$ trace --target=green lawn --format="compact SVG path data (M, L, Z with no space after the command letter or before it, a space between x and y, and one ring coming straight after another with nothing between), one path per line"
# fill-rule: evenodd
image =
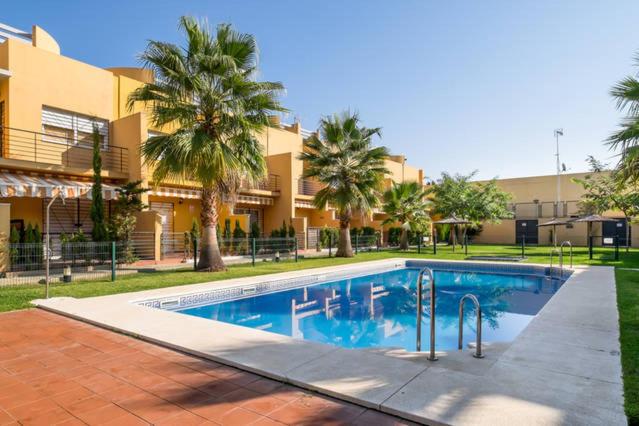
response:
M639 272L617 269L616 274L618 307L620 318L620 332L621 352L624 383L625 407L630 425L639 425Z
M440 246L435 257L432 252L432 248L424 249L420 255L414 250L409 252L387 251L360 253L352 259L332 258L301 259L296 263L292 261L285 261L278 263L260 262L254 267L249 264L230 266L227 271L216 273L205 273L186 270L163 272L147 272L119 277L117 281L97 281L75 282L71 284L56 284L51 286L51 296L87 297L137 291L273 273L397 257L430 258L463 260L467 258L460 248L453 253L451 247ZM620 317L622 364L623 364L626 411L631 425L639 425L639 272L619 268L639 268L639 250L633 248L628 254L620 248L619 261L614 261L614 250L607 248L596 248L594 259L589 261L587 248L578 247L574 251L574 264L604 265L618 267L616 271L618 302ZM44 297L44 287L40 285L0 288L0 312L28 308L31 300ZM519 256L521 248L512 246L484 245L480 246L474 245L470 247L468 255ZM526 262L549 264L550 247L529 247L526 251Z
M467 258L459 247L454 253L451 247L439 246L436 257L432 252L432 248L424 249L420 255L414 250L409 252L387 251L360 253L352 259L329 258L302 259L298 262L284 261L280 263L258 262L255 267L248 264L230 266L226 272L208 273L185 270L166 272L149 272L119 277L114 283L108 280L96 281L80 281L69 284L55 284L51 286L51 296L88 297L174 286L281 272L396 257L404 257L450 259L462 260ZM627 253L620 251L620 261L613 261L614 251L607 248L598 248L592 261L588 260L587 248L574 248L574 264L607 265L625 267L639 267L639 250L634 249ZM44 287L40 285L0 288L0 312L30 307L30 300L44 297ZM470 246L469 255L498 255L519 256L521 252L520 247L512 246L484 245L479 246ZM531 247L526 250L526 262L549 263L550 247ZM567 257L564 262L569 263Z

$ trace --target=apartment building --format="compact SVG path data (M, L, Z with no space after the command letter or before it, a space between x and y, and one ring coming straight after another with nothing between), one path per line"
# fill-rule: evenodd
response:
M473 239L477 243L500 244L510 244L519 243L524 235L527 243L544 245L553 244L553 226L537 226L556 218L564 220L576 219L580 215L578 203L584 192L583 187L573 179L582 179L589 173L572 173L560 175L559 202L557 202L557 175L551 175L504 179L498 179L497 183L501 189L512 194L510 209L513 215L512 219L504 219L498 224L484 224L481 233ZM620 245L625 245L626 226L630 226L631 246L639 246L639 225L629 223L620 211L607 211L604 216L619 219L615 222L592 223L592 235L596 236L592 242L596 245L613 245L613 236L618 236ZM574 245L587 245L587 224L578 222L555 227L558 241L570 240Z
M0 233L8 233L10 226L22 229L31 224L46 233L45 210L50 199L59 194L65 201L57 200L51 205L49 231L53 235L82 231L88 234L93 226L89 216L92 179L92 128L97 124L102 140L103 183L108 217L116 187L128 181L140 180L152 190L143 199L150 208L138 218L138 235L153 235L157 258L158 234L165 238L175 238L191 228L193 218L200 218L199 191L197 184L186 182L155 182L139 151L140 144L155 133L165 130L153 128L144 105L137 105L130 111L126 106L128 96L135 88L155 78L149 70L126 67L103 69L62 55L57 41L37 25L28 33L0 23ZM317 182L301 179L305 164L296 158L302 150L304 139L311 135L299 123L283 124L273 116L271 126L256 136L263 146L268 168L268 178L256 187L244 186L232 204L227 200L220 207L221 222L228 218L248 232L251 222L257 222L265 235L285 222L296 229L301 247L312 246L319 228L326 226L337 226L334 209L317 210L311 202L319 187ZM407 164L405 156L397 155L387 159L386 187L398 181L423 181L423 171ZM368 217L356 217L354 225L380 227L385 216L377 211Z

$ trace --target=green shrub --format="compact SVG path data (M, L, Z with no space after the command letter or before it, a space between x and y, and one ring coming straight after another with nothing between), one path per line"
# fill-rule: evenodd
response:
M259 238L261 234L260 229L258 222L253 222L251 223L250 232L250 237L253 238Z
M368 236L372 236L377 234L377 232L374 227L369 226L365 226L361 228L361 235Z
M239 220L235 220L235 225L232 236L233 237L234 251L235 254L246 254L248 250L248 242L246 238L246 232L241 228Z
M399 227L390 227L387 232L388 236L388 240L387 238L388 245L393 246L398 246L400 241L401 233L401 228Z
M325 227L320 230L320 248L329 248L329 241L332 241L332 247L336 247L338 242L339 236L339 230L336 228L331 228Z

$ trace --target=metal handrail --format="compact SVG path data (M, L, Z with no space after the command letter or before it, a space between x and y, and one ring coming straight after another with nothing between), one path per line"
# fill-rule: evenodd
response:
M465 299L468 299L472 301L475 307L477 313L476 348L475 353L472 355L476 358L483 358L481 342L482 342L482 309L476 296L472 294L466 294L460 299L459 306L459 326L458 347L459 351L463 349L463 328L464 306Z
M553 253L557 253L559 258L560 276L564 277L563 276L563 255L562 251L556 249L556 248L552 248L550 254L550 274L552 277L553 259Z
M422 307L423 277L424 273L429 274L430 286L430 349L428 359L430 361L436 361L437 359L435 352L435 305L436 299L434 274L430 268L424 267L419 272L417 284L417 313L416 346L417 352L421 351L421 323L423 311Z
M563 241L560 245L560 250L563 258L563 249L565 245L568 245L569 246L570 266L571 270L573 267L573 247L570 241Z

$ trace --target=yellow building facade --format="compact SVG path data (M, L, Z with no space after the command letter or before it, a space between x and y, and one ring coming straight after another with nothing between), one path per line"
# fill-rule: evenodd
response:
M135 105L131 111L126 106L129 93L154 78L149 70L126 67L103 69L63 56L55 39L35 25L30 33L0 24L6 37L0 39L0 202L9 206L1 219L22 230L30 224L46 232L45 214L47 201L59 194L66 200L53 202L50 213L50 234L55 235L79 232L90 233L92 225L89 215L92 175L92 129L96 124L101 134L104 190L108 218L116 188L128 181L143 181L143 186L151 188L144 200L149 207L138 222L137 234L141 239L160 232L164 238L179 239L200 216L199 190L196 184L172 182L155 182L140 153L140 146L149 136L166 129L153 129L144 105ZM256 136L263 147L268 169L268 178L257 187L243 187L232 204L227 202L220 206L220 227L229 218L233 228L236 222L247 232L253 222L258 224L262 234L267 235L285 222L296 229L300 247L312 246L318 230L326 226L337 226L334 210L329 209L317 210L311 203L319 187L317 183L302 178L304 163L297 158L309 133L298 124L283 124L273 116L272 125ZM402 181L423 181L423 171L407 164L404 156L392 156L387 161L386 185ZM367 217L356 217L354 225L381 228L382 215L377 212ZM158 257L157 241L154 242L154 257Z

